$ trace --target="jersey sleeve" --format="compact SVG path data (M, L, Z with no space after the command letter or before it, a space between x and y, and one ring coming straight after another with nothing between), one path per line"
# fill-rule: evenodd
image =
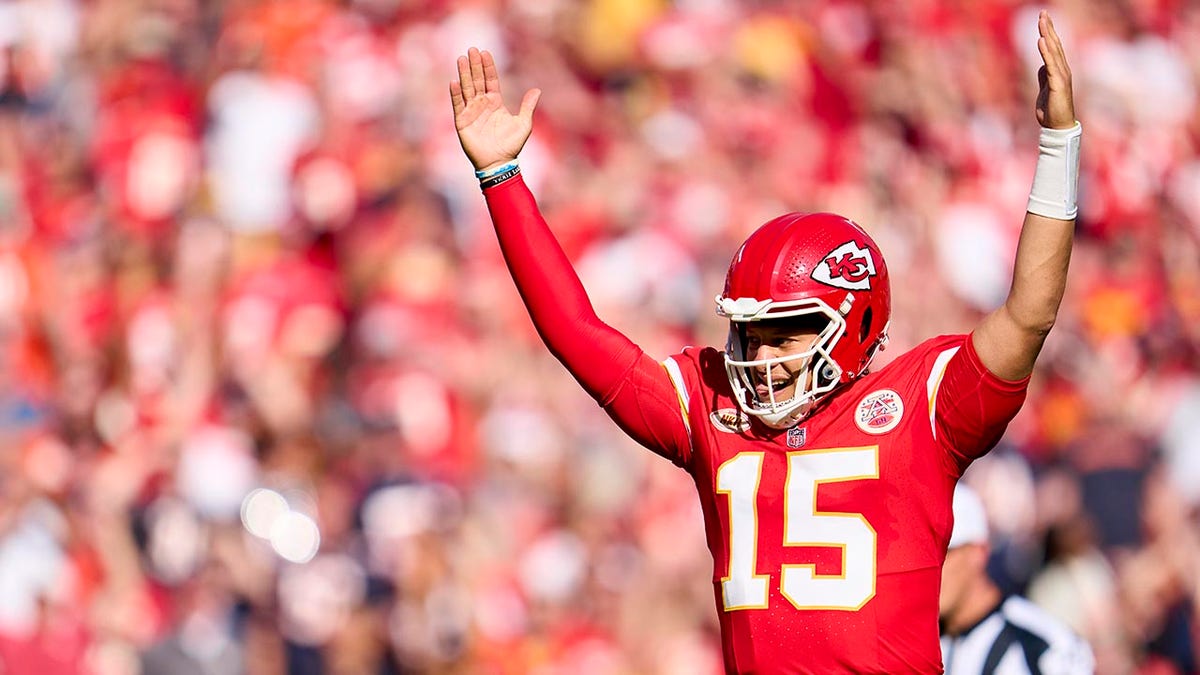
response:
M676 391L666 370L628 338L599 319L576 272L542 216L529 189L519 176L483 191L505 262L537 331L549 350L628 435L643 445L684 467L689 459L690 449L686 425L680 412Z
M971 336L967 334L959 343L946 345L937 355L928 379L929 415L935 439L948 453L959 475L975 459L989 451L1001 438L1008 424L1018 412L1025 399L1029 377L1016 381L1004 380L991 373L981 362L973 346Z
M660 364L644 354L618 385L613 395L601 402L606 412L631 438L683 468L689 469L692 456L691 432L687 406L674 382L674 375L670 372L674 365L671 358Z

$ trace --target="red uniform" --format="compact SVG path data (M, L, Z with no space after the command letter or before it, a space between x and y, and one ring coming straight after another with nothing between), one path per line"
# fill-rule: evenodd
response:
M937 624L940 571L952 525L951 506L954 484L970 462L993 446L1024 400L1026 382L1005 382L986 371L965 335L932 338L880 370L843 385L792 428L774 429L739 411L720 350L690 348L659 363L596 317L582 287L519 177L485 191L503 253L537 329L552 352L625 431L642 444L687 470L694 479L703 510L728 673L940 673L941 661Z

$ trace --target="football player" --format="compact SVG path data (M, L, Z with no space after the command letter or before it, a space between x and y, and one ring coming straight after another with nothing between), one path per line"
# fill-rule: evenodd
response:
M963 469L993 446L1024 401L1027 381L1063 296L1074 226L1080 128L1074 116L1069 65L1049 16L1039 14L1040 92L1034 111L1042 127L1038 161L1007 300L968 334L934 337L873 372L871 361L886 342L890 313L890 277L879 247L857 224L833 214L785 214L763 225L735 252L715 309L730 322L725 348L689 348L659 362L596 316L583 287L521 178L517 157L531 131L540 90L527 91L515 115L504 108L496 64L490 54L473 49L458 58L458 78L449 88L459 141L476 170L510 273L545 344L626 433L692 474L702 504L728 673L941 673L938 621L939 577L951 530L951 498Z

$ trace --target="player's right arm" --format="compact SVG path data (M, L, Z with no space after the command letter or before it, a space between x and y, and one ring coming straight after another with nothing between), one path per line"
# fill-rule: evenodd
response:
M640 443L684 466L690 457L690 444L675 389L665 369L625 336L599 320L574 269L540 213L534 198L518 174L493 186L484 178L484 193L506 264L537 330L547 347L593 398L599 402L624 431ZM457 60L459 79L450 83L450 94L459 141L478 172L500 171L514 162L532 131L532 115L542 92L534 88L524 95L519 112L514 115L503 106L498 71L491 54L472 48Z

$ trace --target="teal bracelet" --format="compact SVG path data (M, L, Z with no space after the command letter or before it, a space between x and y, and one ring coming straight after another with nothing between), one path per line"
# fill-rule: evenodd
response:
M477 179L482 180L499 175L518 167L518 162L514 158L514 160L489 170L478 170L474 172Z

